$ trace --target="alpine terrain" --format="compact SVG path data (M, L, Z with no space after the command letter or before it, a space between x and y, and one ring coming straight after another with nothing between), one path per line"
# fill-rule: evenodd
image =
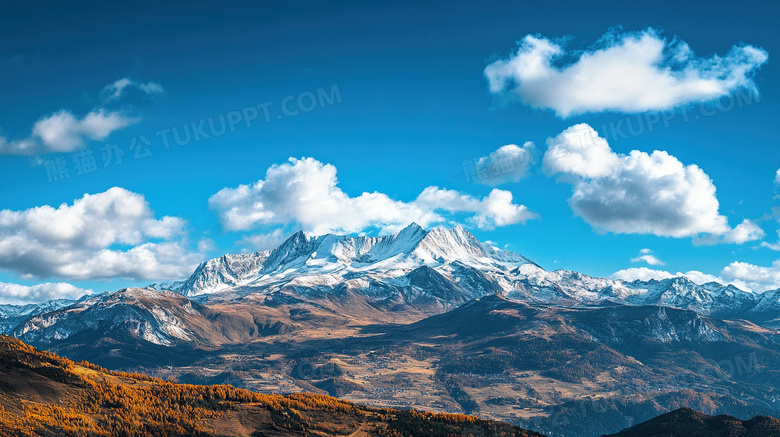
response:
M780 289L759 294L717 283L697 284L686 278L629 282L593 277L567 270L548 271L524 256L480 242L464 228L426 230L413 223L396 234L382 237L294 234L273 250L225 256L203 262L188 279L26 307L0 306L1 332L75 360L87 360L114 370L141 372L186 383L227 384L262 392L330 394L363 405L473 414L508 422L552 436L595 436L616 432L677 408L688 407L709 414L729 414L740 419L780 414Z

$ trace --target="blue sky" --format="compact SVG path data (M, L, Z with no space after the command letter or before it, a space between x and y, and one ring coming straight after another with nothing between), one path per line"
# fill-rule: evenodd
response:
M777 230L780 93L776 64L778 7L771 2L602 3L597 7L574 2L494 2L490 7L474 2L335 2L296 2L135 4L28 2L0 6L0 300L25 302L179 278L200 261L226 253L268 248L297 229L373 234L391 232L412 218L429 226L462 224L479 238L522 253L548 269L565 268L596 276L645 277L689 272L699 280L715 278L759 291L780 286L780 259ZM468 166L493 152L498 177L474 180ZM229 128L214 136L208 122ZM121 163L104 153L122 150ZM211 138L192 136L193 124ZM543 158L555 146L561 154Z

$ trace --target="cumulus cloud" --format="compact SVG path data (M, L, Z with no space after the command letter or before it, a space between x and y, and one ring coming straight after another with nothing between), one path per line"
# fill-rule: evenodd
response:
M764 231L756 224L750 220L746 219L738 225L721 236L721 241L727 243L741 244L746 242L753 241L763 238L765 235Z
M760 266L744 262L733 262L727 266L722 270L721 275L728 280L738 283L744 284L744 286L755 291L761 291L772 290L780 288L780 260L775 260L771 266Z
M43 302L56 299L76 299L86 294L91 294L93 290L88 290L79 288L67 283L46 283L30 286L26 286L18 284L0 282L0 304L23 305L33 303Z
M752 76L757 69L767 61L769 55L763 49L748 45L733 46L725 56L697 57L686 43L676 38L670 41L661 37L653 28L638 32L610 31L590 50L567 52L561 43L538 35L527 35L520 41L518 50L506 59L497 60L486 67L484 73L489 83L490 92L538 108L553 109L560 118L590 112L611 111L634 113L661 109L676 105L715 99L742 88L757 92Z
M651 234L668 237L699 237L698 243L742 243L763 238L764 231L748 219L734 228L729 227L727 218L720 214L715 185L704 171L696 165L685 165L665 151L654 151L650 154L635 150L626 155L613 152L606 140L602 138L588 124L579 124L566 129L556 137L548 140L548 148L543 159L543 167L547 173L561 176L560 180L573 185L573 196L568 200L574 212L599 231L632 234Z
M780 184L780 169L778 169L775 175L775 184Z
M146 94L159 94L164 92L163 87L158 83L150 81L145 83L134 80L130 78L122 78L108 85L103 89L102 94L109 100L117 99L122 96L126 89L133 87L138 89Z
M60 277L72 279L91 279L124 277L134 279L166 279L186 276L199 261L199 256L188 251L182 242L185 222L181 218L168 216L157 219L143 196L116 186L100 194L86 194L69 205L64 203L57 208L46 205L19 211L0 210L0 269L11 271L22 276L45 277Z
M630 262L645 262L650 265L661 265L665 264L662 261L652 254L653 253L652 249L644 248L639 251L640 252L639 256L632 258Z
M623 269L616 272L611 275L611 278L627 282L631 282L635 280L648 281L652 279L661 280L675 277L676 276L666 271L652 269L645 267Z
M522 147L512 144L503 146L486 156L464 163L464 170L469 171L466 167L467 163L470 168L473 164L471 179L475 182L487 185L494 186L509 182L517 182L526 177L531 166L537 162L536 158L537 150L533 142L525 142Z
M531 212L523 205L513 204L513 196L511 192L494 188L487 197L480 199L451 190L447 190L436 187L427 187L413 203L424 211L434 214L440 211L451 213L465 212L472 214L469 220L480 229L488 229L520 223L522 223L537 216Z
M231 230L248 230L261 226L275 226L295 223L308 232L322 234L331 232L348 233L362 232L375 227L384 233L395 232L413 221L425 226L446 221L445 215L465 214L473 225L483 229L521 223L536 216L524 206L513 203L512 193L494 188L489 195L481 199L454 191L433 187L426 188L414 201L406 202L395 200L382 192L364 193L356 197L350 197L338 187L335 167L330 164L324 164L312 158L290 159L288 163L272 166L267 170L265 179L250 185L241 185L235 188L224 188L209 199L210 207L218 213L224 228Z
M80 117L68 110L63 109L42 117L33 125L31 134L27 138L15 140L10 140L0 135L0 155L37 155L51 153L70 152L82 148L87 141L103 141L116 131L138 122L138 118L129 116L120 112L98 107ZM136 87L146 94L155 94L164 92L162 86L153 82L141 83L124 77L105 87L102 93L106 96L106 100L114 100L120 98L128 87Z

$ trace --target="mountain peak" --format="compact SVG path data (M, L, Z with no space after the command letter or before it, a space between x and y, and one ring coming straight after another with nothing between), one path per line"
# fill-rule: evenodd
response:
M391 237L397 240L411 241L415 240L419 242L424 236L428 234L428 231L423 228L414 221L397 233L392 236Z
M466 259L474 258L478 259L486 256L485 250L481 244L472 234L461 227L457 227L449 229L438 227L428 231L428 232L415 250L417 254L426 259L438 260L451 258Z
M403 232L409 230L424 230L418 223L414 222L410 222L401 232Z
M288 242L296 243L308 241L313 238L317 238L307 234L304 230L299 230L293 234L284 242L281 244L283 245Z
M251 254L227 255L202 263L190 278L169 288L188 296L212 293L239 287L256 291L283 286L288 283L317 287L328 287L360 277L389 282L385 284L391 289L404 282L398 278L422 266L444 269L443 273L462 270L462 266L485 270L515 268L532 262L521 255L482 244L474 235L462 227L425 229L413 221L395 234L377 237L328 234L315 237L300 230L289 237L275 249ZM482 281L472 273L468 273L470 280Z

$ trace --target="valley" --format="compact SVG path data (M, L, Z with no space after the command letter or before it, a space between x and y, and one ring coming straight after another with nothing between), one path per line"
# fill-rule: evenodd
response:
M46 435L69 436L220 436L306 436L347 435L355 437L413 435L434 437L462 435L532 437L541 435L500 422L481 420L471 416L438 414L414 411L364 407L329 397L314 394L280 395L264 395L223 385L201 386L176 384L138 374L113 372L86 362L77 363L33 348L17 340L0 335L0 431L2 435L31 436Z

